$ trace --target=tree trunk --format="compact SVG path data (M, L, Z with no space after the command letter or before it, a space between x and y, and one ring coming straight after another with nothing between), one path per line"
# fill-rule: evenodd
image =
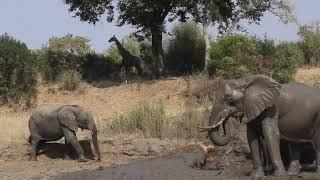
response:
M162 45L162 32L160 28L153 28L152 30L151 28L152 40L152 53L154 57L155 62L154 65L154 73L156 79L160 78L161 72L163 67L163 63L162 52L163 52Z
M208 66L210 56L209 58L209 55L210 43L208 29L208 25L209 27L208 23L205 22L201 25L203 25L203 35L205 42L205 56L204 69L206 70Z

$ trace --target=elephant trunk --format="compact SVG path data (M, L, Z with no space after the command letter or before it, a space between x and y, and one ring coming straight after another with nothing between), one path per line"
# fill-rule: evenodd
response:
M236 108L227 105L223 103L224 104L217 104L213 107L209 120L209 126L205 128L208 130L208 135L210 139L215 145L222 146L227 145L230 141L231 140L230 136L226 131L226 130L225 126L228 119L235 111L236 113ZM220 131L220 127L222 127L223 131L223 133Z
M218 146L222 146L227 145L230 141L231 140L230 136L226 135L221 135L220 132L219 127L217 127L213 129L208 132L208 135L210 139L213 143L214 144Z
M96 152L98 160L100 161L101 159L101 155L98 143L97 132L97 128L95 124L93 124L93 125L90 129L92 133L92 142Z

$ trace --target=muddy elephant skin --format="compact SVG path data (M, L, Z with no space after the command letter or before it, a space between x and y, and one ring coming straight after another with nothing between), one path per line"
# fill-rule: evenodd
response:
M264 175L260 154L263 148L261 144L262 137L264 139L268 155L273 166L273 175L277 176L286 175L281 157L279 144L280 138L293 143L302 143L307 142L313 144L316 149L317 169L319 173L320 159L320 119L319 115L320 109L320 90L306 85L297 83L285 84L280 84L272 78L262 75L253 75L244 78L232 80L225 80L221 82L221 85L217 92L215 103L212 109L208 127L202 127L207 130L210 138L214 144L224 146L231 140L229 136L219 130L219 127L223 127L229 117L235 117L244 116L241 121L247 125L247 136L250 149L252 153L254 169L252 176L260 177ZM297 156L290 159L293 165L296 160Z

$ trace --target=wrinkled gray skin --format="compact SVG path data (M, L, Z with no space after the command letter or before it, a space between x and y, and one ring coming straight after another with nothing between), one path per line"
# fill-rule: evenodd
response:
M92 114L84 110L80 106L74 105L66 105L58 107L49 106L41 108L33 112L29 120L29 126L30 134L29 141L32 146L30 153L30 160L37 160L36 156L37 148L39 142L44 142L55 141L65 137L65 143L68 144L70 143L76 151L79 157L78 162L84 162L88 160L84 157L84 152L76 136L76 132L78 131L78 127L82 129L87 129L91 131L92 135L92 142L96 152L99 161L101 157L100 152L98 144L97 133L97 128L94 121Z
M279 144L280 138L293 142L311 142L316 149L317 172L320 172L320 119L319 115L320 109L320 90L301 84L289 84L281 85L271 78L263 75L255 75L235 80L227 80L223 81L217 93L215 104L212 109L211 115L209 119L209 126L202 128L208 131L208 135L214 144L222 146L227 144L230 140L228 134L219 132L219 126L224 127L228 117L244 118L241 121L247 125L247 135L248 141L252 155L254 168L251 176L260 177L264 175L260 152L263 151L261 138L263 137L268 154L273 166L273 175L278 176L287 175L281 159ZM289 169L295 165L297 157L293 157Z

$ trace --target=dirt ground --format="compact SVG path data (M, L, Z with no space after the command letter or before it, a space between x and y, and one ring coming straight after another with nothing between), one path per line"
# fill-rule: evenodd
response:
M207 179L246 179L252 168L252 162L243 148L246 143L232 144L228 147L222 148L216 147L210 160L211 166L205 170L193 169L190 165L197 153L197 147L200 142L188 139L139 139L132 137L109 137L103 131L103 127L107 124L116 116L129 111L138 103L144 100L164 100L165 110L168 116L175 116L183 111L186 96L198 96L200 92L197 88L203 82L201 79L188 81L187 77L183 78L172 78L144 83L120 84L114 84L107 82L94 83L88 84L84 83L78 92L61 92L54 86L39 85L39 95L36 106L28 110L17 109L10 107L0 107L0 123L3 128L0 132L0 179L101 179ZM86 152L87 157L93 159L84 163L78 163L75 159L68 160L64 159L65 146L58 142L47 144L43 149L38 157L38 162L27 161L29 145L25 143L29 134L27 126L28 118L35 107L49 104L78 104L92 111L96 119L98 127L102 134L99 138L103 158L101 162L96 162L88 145L89 141L84 131L80 133L81 142ZM318 84L320 68L305 69L299 69L295 80L311 85ZM213 92L215 81L206 84L209 93ZM314 176L305 176L311 180ZM294 179L298 177L290 177Z

